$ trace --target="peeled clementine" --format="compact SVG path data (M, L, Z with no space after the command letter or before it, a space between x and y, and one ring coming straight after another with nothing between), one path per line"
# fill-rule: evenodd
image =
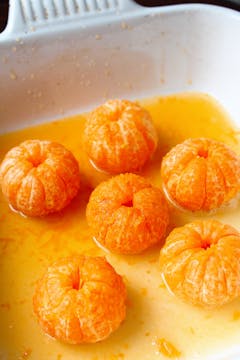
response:
M34 312L43 331L49 335L61 341L72 344L89 343L94 343L102 340L106 338L119 327L126 314L126 289L121 277L105 259L101 257L91 257L80 255L61 259L57 261L49 267L43 277L38 281L33 299L33 304Z
M162 243L167 226L169 222L169 213L166 201L160 189L154 187L144 178L134 174L128 173L116 176L111 179L100 184L91 194L86 213L89 226L93 229L96 240L102 245L111 251L123 254L136 254L145 250L156 243Z
M206 211L217 208L226 203L237 195L240 190L240 158L231 149L221 142L206 138L197 138L193 139L189 139L171 149L162 160L161 174L164 187L170 198L177 204L186 209L193 211L203 210Z
M6 155L0 167L0 178L2 191L11 206L16 210L28 216L41 216L58 211L67 206L76 195L80 186L80 177L78 164L74 156L63 145L50 141L28 140L11 149Z
M205 220L203 221L196 221L175 229L169 235L160 253L160 267L163 279L168 287L174 294L187 302L204 307L218 307L230 302L240 296L240 233L235 229L228 225L226 225L214 220Z
M132 172L140 169L153 154L157 146L157 134L152 122L150 114L144 109L136 103L125 100L110 100L93 111L91 113L86 124L84 136L85 140L86 151L89 157L98 168L114 174L126 172Z

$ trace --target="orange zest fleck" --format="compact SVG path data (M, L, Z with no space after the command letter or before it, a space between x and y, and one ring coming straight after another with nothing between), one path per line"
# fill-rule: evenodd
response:
M177 350L175 346L170 342L166 340L163 338L159 338L158 340L157 338L156 344L158 348L158 351L163 355L169 358L175 359L179 357L181 354L181 352Z
M8 303L1 303L0 306L1 309L10 310L11 306L11 304L7 302Z

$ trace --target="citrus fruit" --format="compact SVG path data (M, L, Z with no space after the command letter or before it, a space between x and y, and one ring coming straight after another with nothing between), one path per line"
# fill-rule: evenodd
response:
M61 341L72 344L89 343L94 343L102 340L106 338L119 327L126 314L126 289L121 277L103 257L90 257L82 255L75 255L70 257L60 259L48 267L46 272L41 279L38 280L33 300L33 309L40 325L45 333Z
M170 233L160 253L160 267L163 278L168 288L177 296L190 303L204 307L218 307L230 302L240 296L240 233L232 227L221 223L215 220L202 220L186 224L185 226L176 228Z
M80 186L80 177L78 164L71 152L67 150L64 146L55 142L35 140L27 140L10 150L4 158L0 168L0 178L2 191L11 206L16 210L28 216L40 216L59 211L69 204L72 199L76 196Z
M106 248L113 252L124 254L136 254L141 252L153 245L162 242L169 222L169 213L167 203L160 189L152 186L147 180L140 176L129 173L118 175L98 185L92 193L87 208L86 215L89 226L93 229L94 235L97 241Z
M161 174L165 190L171 199L177 204L186 209L193 211L203 210L208 211L219 207L235 197L240 190L240 158L231 149L221 142L206 138L196 138L192 139L188 139L170 150L163 159L161 169Z
M153 154L157 146L157 134L152 122L150 114L138 104L125 100L110 100L100 106L91 112L87 121L84 134L86 152L93 163L99 168L107 172L114 174L128 172L132 172L140 169Z

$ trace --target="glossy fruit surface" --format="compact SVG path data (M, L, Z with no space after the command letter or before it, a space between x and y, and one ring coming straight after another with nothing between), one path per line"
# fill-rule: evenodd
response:
M64 258L57 261L49 267L43 277L38 281L33 299L34 312L44 332L53 337L64 342L74 344L98 342L108 337L112 332L116 330L124 319L126 314L126 289L121 277L114 269L104 258L101 257L75 256Z
M86 213L89 226L93 229L96 240L102 245L113 252L124 254L137 254L158 243L162 243L169 221L169 212L167 203L160 189L154 187L144 178L134 174L126 173L114 177L98 185L92 193L88 204Z
M160 253L160 267L163 278L170 291L187 302L204 307L218 307L231 301L240 296L240 235L238 231L232 227L213 220L205 220L203 221L196 221L175 229L170 233Z
M78 192L80 185L80 176L78 163L73 154L62 145L56 142L36 140L27 140L10 150L4 158L0 168L0 178L2 191L11 206L16 210L28 216L40 216L59 211L68 205Z
M239 156L223 143L207 138L194 138L187 140L171 149L163 159L161 169L161 174L166 192L175 203L186 209L193 211L203 210L208 211L219 207L233 198L240 192L240 160Z
M144 165L154 152L157 146L157 134L150 115L146 110L136 103L126 100L110 100L90 113L84 132L86 152L93 163L99 168L109 173L115 174L127 172L133 172L138 170Z

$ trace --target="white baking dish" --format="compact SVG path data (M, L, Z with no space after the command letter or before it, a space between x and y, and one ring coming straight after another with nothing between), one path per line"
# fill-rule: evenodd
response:
M86 110L109 97L139 98L157 94L173 93L179 91L195 90L209 93L218 99L230 113L237 123L240 119L240 105L239 101L240 85L240 13L229 9L205 5L182 5L157 8L146 8L136 5L132 0L84 1L42 1L19 0L11 2L10 15L7 29L0 36L0 99L1 131L51 119ZM58 13L54 16L52 4L55 3ZM65 15L66 8L60 8L63 3L69 6ZM88 8L81 8L81 4L88 4ZM45 7L45 11L40 7L41 2ZM78 4L78 8L69 7Z
M38 1L22 0L12 0L8 25L0 37L0 129L2 133L10 130L85 111L108 98L116 97L133 99L182 91L201 91L212 95L224 105L236 123L240 126L240 13L228 9L200 4L171 6L156 8L144 8L129 0L87 1L73 0ZM227 349L225 354L217 355L213 359L240 360L240 346L235 349Z

